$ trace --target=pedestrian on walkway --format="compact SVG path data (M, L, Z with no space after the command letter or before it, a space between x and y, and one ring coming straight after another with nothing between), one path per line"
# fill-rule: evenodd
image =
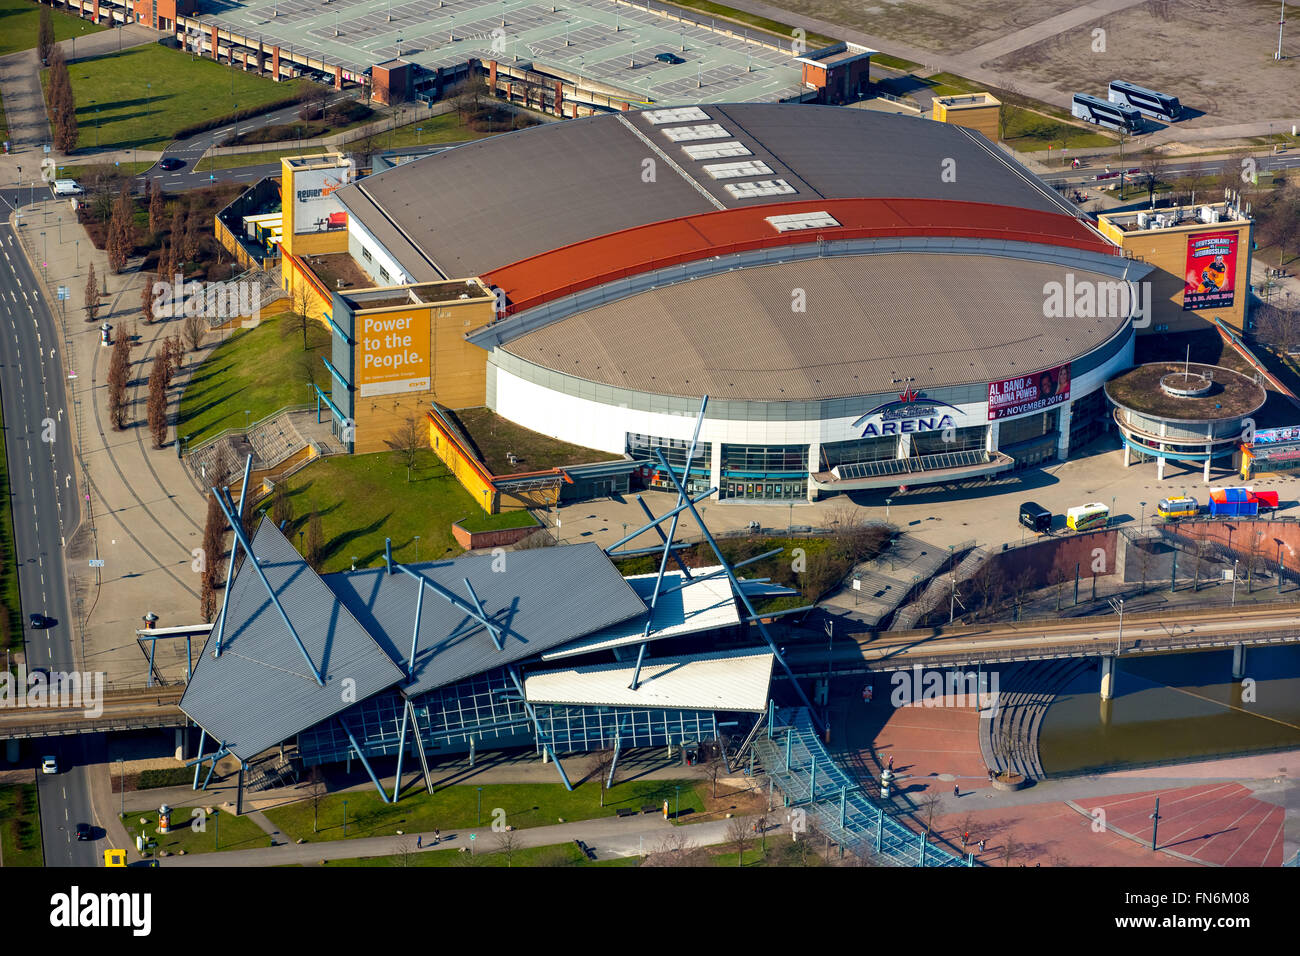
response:
M965 850L969 842L969 831L965 831L962 836L962 846Z
M959 785L954 784L953 793L954 797L960 797Z
M986 843L985 839L981 839L978 843L978 847L981 853L985 850L985 843Z
M436 845L440 843L440 830L435 827L434 836L434 844Z
M991 783L994 779L994 773L993 769L989 768L988 771L988 778Z
M894 758L892 754L887 758L887 769L893 770L892 769Z
M422 849L422 835L417 835L417 849Z

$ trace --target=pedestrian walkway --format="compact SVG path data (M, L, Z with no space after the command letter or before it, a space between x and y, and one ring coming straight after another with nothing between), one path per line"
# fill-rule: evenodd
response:
M486 827L442 832L440 845L433 845L433 832L426 832L300 844L290 842L273 847L169 857L158 862L163 867L222 867L312 865L324 861L465 849L478 855L500 851L506 835ZM708 846L726 842L732 821L726 819L678 827L656 815L628 818L611 817L508 831L514 849L553 845L581 840L594 850L597 860L630 857L653 852L666 838L680 832L693 846ZM416 851L417 836L424 846Z
M146 612L158 614L161 626L196 623L199 619L199 577L195 570L205 514L204 497L177 457L174 441L155 451L145 420L148 372L166 336L180 333L181 318L144 325L140 311L141 287L154 278L139 271L139 261L130 261L122 274L111 274L105 253L96 249L65 203L48 199L22 208L17 232L63 328L61 359L69 379L72 422L83 470L67 479L77 483L84 506L80 528L64 528L73 614L84 628L84 639L77 642L81 668L105 672L108 682L144 680L147 658L134 636ZM134 336L127 394L127 428L114 432L108 417L105 382L111 350L100 345L100 323L112 325L112 336ZM184 677L184 642L163 641L158 646L158 670L174 677ZM198 353L189 351L169 393L168 417L174 421L180 393L211 343ZM99 281L101 310L94 324L84 321L86 273L93 261ZM69 296L58 308L57 287L66 287ZM104 561L102 569L89 568L90 557Z

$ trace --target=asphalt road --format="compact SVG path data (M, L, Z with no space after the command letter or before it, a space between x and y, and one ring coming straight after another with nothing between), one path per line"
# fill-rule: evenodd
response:
M63 346L58 326L11 226L0 226L0 399L3 403L6 448L23 621L36 612L51 620L48 628L26 627L28 666L68 671L79 669L74 646L76 630L69 602L63 547L79 522L80 510L73 473L74 459L60 352ZM95 865L96 850L92 843L76 843L75 823L91 822L88 778L84 768L87 742L81 738L67 738L50 743L32 742L33 756L56 755L61 771L55 775L37 774L47 865Z

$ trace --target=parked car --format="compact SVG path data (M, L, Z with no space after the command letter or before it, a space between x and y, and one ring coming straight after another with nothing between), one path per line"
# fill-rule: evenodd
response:
M680 64L686 61L682 58L670 52L664 52L656 55L655 59L660 62L670 64Z

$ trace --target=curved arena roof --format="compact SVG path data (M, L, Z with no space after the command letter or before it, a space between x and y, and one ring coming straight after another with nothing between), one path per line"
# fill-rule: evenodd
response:
M367 177L336 192L352 216L397 258L416 282L481 275L561 247L664 220L771 204L776 197L736 195L736 180L715 167L739 162L757 163L761 179L784 182L790 191L779 196L781 203L863 198L922 199L973 202L1053 214L1073 223L1078 215L1072 208L975 131L918 118L856 109L800 104L731 104L601 115L543 125L471 143ZM1079 236L1099 242L1098 234L1076 224Z
M732 271L654 289L587 310L510 341L502 348L526 361L595 382L659 394L773 401L803 401L887 392L909 378L931 386L994 382L1069 362L1104 344L1127 323L1127 315L1065 320L1045 315L1043 286L1062 277L1061 265L986 255L897 253L808 259ZM1112 281L1110 276L1074 268L1075 281ZM792 289L805 290L806 312L792 311Z

